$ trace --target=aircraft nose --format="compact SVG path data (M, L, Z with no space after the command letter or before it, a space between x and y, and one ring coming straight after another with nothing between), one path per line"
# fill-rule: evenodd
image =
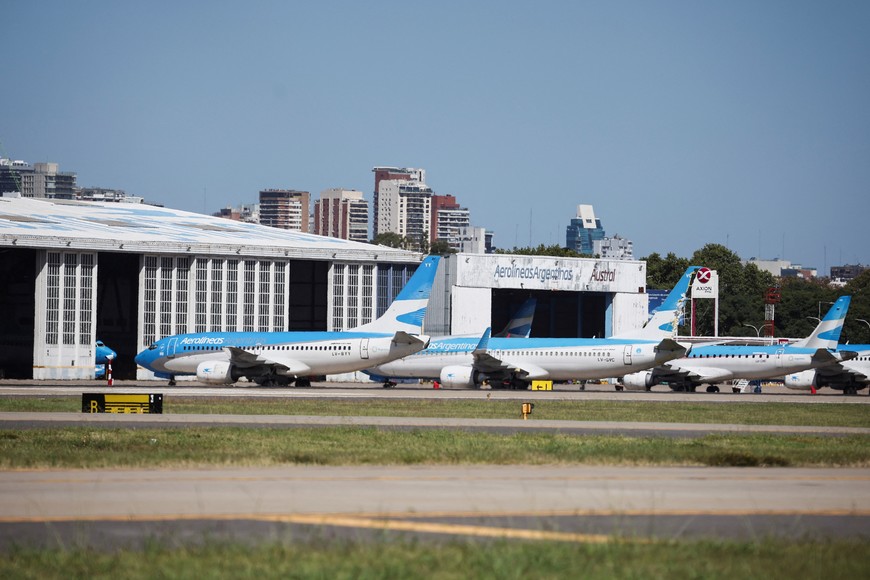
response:
M136 355L134 361L135 359L136 364L142 367L150 369L150 357L148 356L149 352L148 350L144 350Z

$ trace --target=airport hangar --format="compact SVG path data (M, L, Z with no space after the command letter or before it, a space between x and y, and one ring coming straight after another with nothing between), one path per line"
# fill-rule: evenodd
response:
M152 373L136 367L133 356L163 336L190 332L223 331L342 330L370 321L384 312L423 258L419 253L140 204L60 201L0 196L0 371L5 379L93 379L95 341L100 339L119 353L113 367L115 379L149 379ZM477 334L490 325L498 332L521 303L531 296L537 299L532 337L606 336L640 326L647 320L646 264L641 261L583 259L494 254L452 254L441 261L423 327L429 335Z

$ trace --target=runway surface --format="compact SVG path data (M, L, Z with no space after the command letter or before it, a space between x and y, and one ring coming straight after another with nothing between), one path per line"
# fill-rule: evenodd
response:
M618 534L642 541L653 539L712 538L751 539L780 538L870 537L870 469L697 468L643 468L588 466L540 466L336 467L290 466L271 468L124 470L51 470L0 472L0 548L7 549L14 543L47 546L82 544L105 548L140 546L154 537L172 544L219 539L297 541L313 537L384 538L385 533L434 539L495 538L576 542L603 542Z
M298 542L314 539L350 538L364 541L415 538L427 541L508 539L598 543L625 536L634 540L715 538L754 540L766 537L797 538L870 538L870 469L734 468L669 468L586 466L532 466L342 467L288 466L271 468L119 470L37 470L0 472L0 552L18 545L56 547L88 546L98 549L139 548L154 540L173 546L217 540ZM754 401L817 404L868 403L870 397L794 392L723 394L655 392L616 392L610 385L594 385L581 392L576 385L561 385L549 392L435 390L429 385L401 385L393 390L358 384L329 384L297 389L264 389L256 386L208 387L193 384L171 388L161 383L117 382L111 391L101 382L48 383L0 381L0 396L79 396L84 392L163 393L165 397L438 398L540 401L610 399L713 402ZM395 429L445 428L499 432L546 431L582 435L587 433L692 437L714 432L750 432L824 434L870 433L870 429L565 421L342 417L202 415L125 416L66 413L0 413L0 429L64 425L178 427L193 425L231 425L251 427L301 427L325 425L367 425Z

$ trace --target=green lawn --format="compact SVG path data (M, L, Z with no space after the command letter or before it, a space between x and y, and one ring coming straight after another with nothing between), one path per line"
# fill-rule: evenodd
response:
M870 561L863 541L855 540L789 542L763 539L751 542L692 541L640 543L628 539L599 544L578 544L539 542L416 542L394 541L368 542L272 542L253 545L231 544L211 544L199 547L169 548L154 545L143 551L108 552L70 548L65 550L15 550L0 560L0 578L85 578L89 579L144 578L309 578L338 579L425 578L450 579L485 578L513 579L564 578L606 579L623 578L649 578L770 580L803 578L854 579L870 577Z
M666 401L623 401L581 400L559 401L536 400L531 392L528 400L534 402L533 420L556 420L715 423L861 427L870 428L870 406L856 403L814 404L763 402L757 400L729 403ZM521 418L520 402L492 400L384 399L290 399L177 397L171 396L164 399L164 413L180 414L197 413L256 415L296 415L491 418ZM0 397L0 411L52 411L81 412L81 397Z

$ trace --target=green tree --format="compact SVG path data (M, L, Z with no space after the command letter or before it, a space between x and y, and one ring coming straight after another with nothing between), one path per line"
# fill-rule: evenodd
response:
M410 245L408 240L405 236L392 232L382 232L384 233L377 234L372 241L373 244L396 248L407 249Z
M449 243L444 240L437 239L429 245L429 254L437 254L442 255L456 253L456 250L450 247Z
M589 258L594 256L580 254L573 250L559 246L555 244L548 246L541 244L536 247L514 248L510 250L500 249L495 250L495 253L502 254L528 255L539 256L562 257L584 257Z
M641 259L646 261L647 265L647 288L663 290L673 288L677 283L690 265L688 259L677 257L673 252L669 252L664 259L657 252Z
M768 288L775 285L774 277L766 272L762 272L754 265L743 266L739 256L721 244L708 244L695 252L690 260L691 264L710 268L718 272L719 282L719 335L744 336L753 335L754 331L743 324L752 324L759 328L764 322L764 297ZM713 301L696 301L696 332L700 335L713 335Z

